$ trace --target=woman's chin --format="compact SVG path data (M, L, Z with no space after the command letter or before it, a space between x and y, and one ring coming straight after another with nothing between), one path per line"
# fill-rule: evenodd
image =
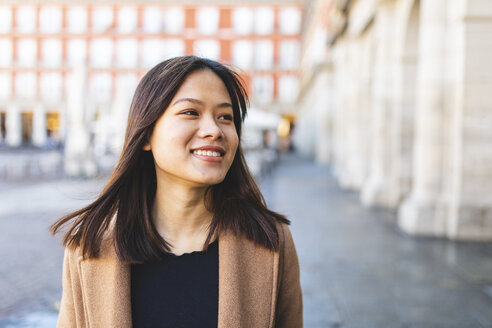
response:
M207 186L212 186L221 183L224 179L224 177L208 177L195 181L198 183Z

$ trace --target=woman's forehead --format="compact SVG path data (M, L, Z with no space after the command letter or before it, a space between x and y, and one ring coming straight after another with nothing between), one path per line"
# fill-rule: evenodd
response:
M218 103L231 103L230 95L222 79L214 72L208 69L204 69L190 73L180 86L171 103L172 105L181 99L194 99L198 102L212 101Z

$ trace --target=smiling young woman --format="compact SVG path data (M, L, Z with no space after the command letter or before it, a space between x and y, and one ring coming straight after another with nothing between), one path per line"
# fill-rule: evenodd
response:
M299 280L299 264L286 217L269 210L245 163L240 140L242 123L247 111L247 97L239 77L234 71L217 62L192 56L168 59L150 70L139 83L131 105L124 145L120 159L109 181L99 196L93 203L58 220L51 228L53 234L68 226L62 242L66 246L63 275L63 290L58 327L295 327L302 327L302 298Z

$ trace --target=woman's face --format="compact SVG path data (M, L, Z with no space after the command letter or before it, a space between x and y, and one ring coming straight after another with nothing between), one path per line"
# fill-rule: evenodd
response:
M211 70L203 69L192 73L186 78L168 107L157 121L149 142L143 149L152 151L158 180L166 179L193 185L207 186L220 183L225 177L233 161L239 141L233 119L233 110L231 100L223 81Z

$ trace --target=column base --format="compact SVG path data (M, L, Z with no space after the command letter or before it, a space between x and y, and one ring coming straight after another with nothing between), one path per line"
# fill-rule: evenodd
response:
M425 204L414 199L415 198L410 197L402 203L398 210L398 224L401 229L407 233L412 235L425 236L444 237L446 234L443 225L437 216L435 205L430 203Z
M384 185L383 182L379 182L375 180L371 180L363 185L360 198L362 203L367 206L378 206L388 208L395 208L398 204L398 199L392 197L393 193L389 187Z
M448 227L447 228L447 234L448 238L455 240L482 241L488 242L492 241L492 207L465 205L460 205L454 208L453 209L450 214Z
M444 237L451 240L470 241L481 241L488 242L492 241L492 207L484 207L465 205L452 205L441 202L435 205L420 203L410 198L403 203L398 212L398 225L404 231L412 235L423 236Z

